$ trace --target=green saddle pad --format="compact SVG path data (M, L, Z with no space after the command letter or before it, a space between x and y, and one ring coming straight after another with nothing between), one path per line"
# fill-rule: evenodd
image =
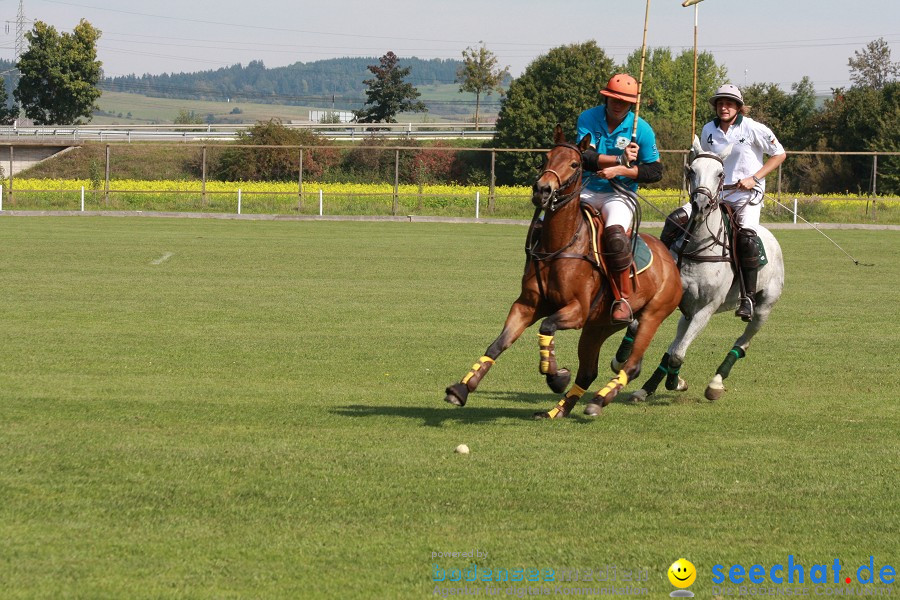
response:
M637 242L634 248L634 260L637 272L640 273L650 266L653 258L652 253L649 247L641 236L637 236Z

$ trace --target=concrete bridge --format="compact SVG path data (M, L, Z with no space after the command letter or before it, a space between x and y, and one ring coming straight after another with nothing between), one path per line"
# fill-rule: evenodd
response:
M6 139L0 138L0 166L4 176L15 175L53 156L82 145L81 141L52 140L54 141Z

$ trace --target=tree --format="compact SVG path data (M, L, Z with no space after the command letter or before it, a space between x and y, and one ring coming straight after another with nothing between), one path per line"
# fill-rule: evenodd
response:
M97 86L101 76L101 62L96 59L96 43L102 33L83 18L71 33L58 33L55 28L37 20L32 30L24 34L30 46L20 57L18 65L20 80L14 95L27 116L39 125L54 124L81 124L81 116L89 119L96 107L95 103L101 94Z
M247 146L326 146L331 144L310 130L288 128L275 118L266 122L259 122L246 131L239 132L235 141L236 147L230 147L223 151L218 160L213 160L210 170L217 178L228 181L297 181L300 164L300 148L253 148ZM304 177L314 179L322 176L325 170L338 162L339 158L337 151L327 148L304 149L303 160Z
M615 72L615 64L593 40L585 43L557 47L531 62L522 75L512 82L503 100L496 126L494 145L501 148L547 148L553 140L553 129L557 123L562 124L569 139L573 139L578 115L584 110L600 103L599 91ZM497 155L497 178L502 183L515 183L530 182L536 175L541 157L528 153L502 153Z
M14 123L19 114L19 109L18 105L14 104L10 107L7 106L8 98L5 82L1 77L0 79L0 124L5 125L10 125Z
M742 90L745 104L751 108L750 116L768 126L774 132L785 147L794 150L805 150L815 145L819 134L815 126L817 116L815 88L809 77L803 77L799 83L792 84L790 94L785 92L775 83L755 83Z
M865 49L861 51L857 50L848 61L851 81L858 87L872 87L876 89L883 89L885 85L900 74L900 63L891 62L891 51L889 45L882 37L868 43Z
M828 149L841 152L856 151L893 151L900 146L900 133L892 119L900 115L900 82L889 82L880 90L873 87L853 87L848 90L840 89L834 90L832 99L826 102L824 111L821 117L821 130L828 144ZM843 161L849 164L848 177L839 182L838 190L863 191L871 189L872 157L846 157ZM878 190L882 193L897 193L900 189L897 184L900 179L900 162L894 157L880 157L878 163Z
M202 124L205 122L194 110L180 109L178 114L174 120L174 124L186 125L191 124Z
M502 95L503 91L501 85L503 81L509 74L509 67L497 68L497 57L481 42L481 47L476 49L469 47L462 52L463 58L463 64L457 72L456 82L460 83L459 92L470 92L476 94L475 126L478 130L481 94L490 95L494 90Z
M685 50L675 57L668 47L649 49L647 56L642 87L640 116L649 122L656 132L658 145L667 148L686 148L690 146L690 131L693 95L693 50ZM727 80L727 68L723 65L718 65L711 53L705 51L698 54L697 79L697 135L705 122L707 115L712 116L707 99L714 94L717 87ZM638 77L640 72L640 50L636 50L626 59L624 70Z
M413 85L404 81L405 77L409 75L411 68L400 68L398 64L399 58L391 51L389 51L379 59L379 65L368 65L368 70L373 73L374 78L363 81L369 87L366 91L367 100L365 104L372 106L358 111L354 111L358 122L366 123L379 122L396 123L395 116L401 112L423 112L428 110L422 101L415 100L421 95Z

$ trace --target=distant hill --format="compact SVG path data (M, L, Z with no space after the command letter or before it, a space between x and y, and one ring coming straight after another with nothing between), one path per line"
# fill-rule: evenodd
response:
M227 100L263 103L329 107L334 103L337 109L361 108L365 100L365 86L362 81L371 77L367 65L379 64L377 58L351 58L347 57L303 63L299 62L283 67L268 68L260 61L253 61L245 66L238 64L220 69L190 73L151 75L133 75L104 78L99 86L104 90L126 92L158 97L203 100ZM453 84L462 61L447 59L424 60L414 57L400 60L400 66L412 68L407 81L418 87L431 86L439 84Z

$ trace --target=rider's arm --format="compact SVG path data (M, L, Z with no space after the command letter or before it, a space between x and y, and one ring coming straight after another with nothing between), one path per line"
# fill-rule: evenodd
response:
M595 172L622 164L621 159L621 155L607 155L599 154L594 147L590 147L582 153L582 158L583 168L588 171Z
M637 165L637 177L634 179L639 183L652 183L660 181L663 175L664 169L663 163L659 161L649 163L644 163Z
M743 179L737 182L738 189L750 190L770 173L776 169L786 158L786 153L781 153L768 158L760 169L749 177Z

